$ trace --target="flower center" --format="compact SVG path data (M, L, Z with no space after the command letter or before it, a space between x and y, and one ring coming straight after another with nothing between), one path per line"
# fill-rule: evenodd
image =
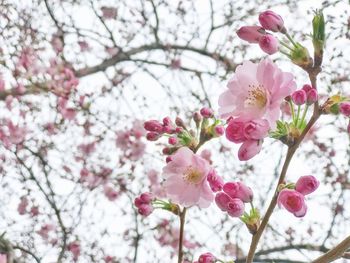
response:
M265 92L264 86L259 84L258 86L253 85L249 85L250 90L248 91L248 95L246 98L244 103L246 107L256 107L260 109L264 108L265 104L266 106L267 101L266 90Z
M203 177L203 175L199 170L192 167L189 167L185 172L183 175L183 179L187 182L193 184L197 184L201 182Z

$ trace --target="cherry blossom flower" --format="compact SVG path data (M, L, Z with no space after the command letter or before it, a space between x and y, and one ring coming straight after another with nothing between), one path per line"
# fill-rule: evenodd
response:
M292 93L296 89L296 85L293 79L293 75L290 73L284 72L274 63L269 59L261 60L258 64L246 60L242 65L238 66L234 75L230 80L227 86L228 89L221 94L219 98L219 112L222 118L235 117L243 117L247 119L266 119L272 128L276 126L276 121L279 117L280 113L280 106L284 98Z
M301 217L305 216L307 209L307 207L305 201L304 195L295 190L288 189L284 189L279 193L278 198L278 202L279 206L281 206L285 207L288 211L292 213L297 217Z
M211 169L210 165L207 161L198 155L194 154L188 147L181 147L176 153L172 155L171 160L163 169L163 174L165 178L165 187L168 197L172 199L172 201L188 207L194 205L198 205L203 208L208 207L213 200L214 197L207 181L207 177Z

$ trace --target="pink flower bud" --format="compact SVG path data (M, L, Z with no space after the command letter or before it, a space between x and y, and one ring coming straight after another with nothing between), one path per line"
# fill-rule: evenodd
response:
M159 139L160 138L160 134L155 132L150 132L146 134L146 139L150 141L155 141Z
M303 85L302 89L307 93L314 88L310 85L308 84L304 84L306 85Z
M242 39L243 40L247 41L250 43L258 43L261 37L265 35L266 33L264 29L262 27L258 26L242 26L237 32L238 37Z
M228 203L228 207L227 211L230 216L233 217L240 217L244 212L244 204L241 199L235 198Z
M314 89L309 90L307 93L307 103L308 105L312 105L314 103L318 100L318 94L317 90L313 88Z
M134 204L138 209L143 203L143 202L141 198L140 197L136 197L134 200Z
M140 196L141 201L146 204L152 203L151 202L154 198L153 194L148 192L144 192L146 193L142 193Z
M304 176L300 177L296 183L295 190L304 195L307 195L315 191L318 187L320 183L314 176L310 175L308 176Z
M226 128L226 138L230 141L234 142L235 143L240 143L245 141L246 139L243 132L244 124L245 123L237 120L231 120Z
M198 263L215 263L216 261L216 259L214 255L209 252L206 253L201 255L200 256L198 260Z
M180 127L176 127L175 132L176 133L181 133L183 130L184 129Z
M216 125L218 126L215 126L215 132L216 136L221 136L225 133L225 129L224 126L220 125Z
M168 143L172 145L176 145L178 141L176 137L171 137L168 139Z
M260 38L259 43L260 48L266 53L270 55L271 55L277 52L278 51L279 43L276 37L275 37L271 35L265 35Z
M163 126L159 121L155 120L149 120L151 121L146 121L144 124L145 131L146 130L152 132L154 132L161 133L163 129Z
M228 205L228 203L232 200L227 194L223 192L220 192L216 194L215 198L215 202L219 208L223 211L227 211Z
M175 122L176 125L180 127L185 127L185 123L184 122L180 117L176 117Z
M302 217L306 214L307 208L304 197L302 194L297 191L288 189L284 189L279 193L278 198L278 202L279 206L283 206L284 207L290 212L294 214L294 216L298 217Z
M238 153L238 157L240 161L246 161L252 158L260 152L262 147L262 141L258 140L247 140L246 142L245 140L239 149Z
M166 163L169 163L171 160L172 162L172 160L171 156L167 156L166 159Z
M171 126L163 126L163 132L169 134L173 134L175 131L175 129Z
M294 104L298 105L302 105L306 102L307 96L307 95L305 91L301 89L302 90L299 90L295 91L292 95L292 100Z
M165 117L164 119L163 117L163 122L164 126L170 126L171 125L171 121L170 117Z
M151 205L147 204L143 204L139 206L138 209L138 213L141 215L146 217L150 215L153 211L153 207Z
M269 11L262 12L259 16L259 21L263 28L274 32L281 32L285 30L284 26L284 22L281 16L277 14L272 11L268 10Z
M203 108L200 110L200 114L205 118L212 118L214 114L212 109L208 108Z
M259 119L257 120L251 121L246 123L244 126L243 130L244 136L248 139L259 140L265 138L268 134L268 132L270 128L269 122L267 120L263 119Z
M223 185L223 191L232 198L238 198L244 202L246 202L247 203L252 201L253 199L253 193L250 187L248 187L244 184L240 182L228 182Z
M209 182L210 187L214 193L215 192L221 191L224 184L223 178L219 176L213 168L209 173L207 177L207 181Z
M343 102L342 104L341 102L339 109L342 114L347 117L350 117L350 102Z
M193 119L197 125L197 122L199 124L201 122L202 118L201 114L199 112L195 112L193 115Z

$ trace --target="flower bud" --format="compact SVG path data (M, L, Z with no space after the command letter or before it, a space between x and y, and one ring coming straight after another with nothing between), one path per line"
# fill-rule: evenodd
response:
M185 128L185 124L183 120L179 117L176 117L175 122L175 124L179 127Z
M244 202L246 202L247 203L252 201L253 199L253 193L250 187L248 187L244 184L240 182L228 182L223 185L223 191L232 198L238 198Z
M195 112L193 115L193 119L195 123L197 128L199 127L201 120L202 122L202 117L200 113L199 112Z
M207 177L207 181L209 182L210 188L211 188L213 192L217 192L222 190L224 183L223 178L218 175L214 169L212 169L209 173Z
M299 106L300 105L306 104L305 103L307 99L307 95L305 91L301 89L302 90L299 90L295 91L292 95L292 99L293 103Z
M149 204L154 198L153 194L148 192L144 192L146 193L142 193L140 196L141 201L146 204Z
M316 89L312 88L311 90L307 92L307 103L308 105L312 105L314 103L318 100L318 93Z
M281 206L285 207L288 211L292 213L297 217L301 217L305 216L307 209L304 196L300 193L297 191L288 189L284 189L279 193L278 198L278 202L279 206Z
M224 126L220 125L216 125L214 129L215 129L215 134L217 137L221 136L225 133L225 129Z
M236 120L232 119L234 120L231 120L226 128L226 138L230 141L234 142L235 143L241 143L245 141L246 139L244 135L243 128L244 130L244 122L243 122Z
M262 12L259 16L259 21L263 28L274 32L285 32L284 22L281 16L272 11L268 10L264 12Z
M155 132L150 132L146 134L146 139L150 141L155 141L159 139L160 138L160 134Z
M308 84L304 84L306 85L303 85L302 89L307 93L314 88L310 85Z
M304 196L309 194L315 191L318 187L320 183L319 182L314 176L308 175L310 176L304 176L300 177L296 183L295 188L295 190L304 195Z
M227 194L223 192L220 192L216 194L215 198L215 202L219 208L223 211L227 211L228 205L228 203L232 200Z
M260 152L262 147L262 140L245 140L239 149L238 153L238 157L240 161L246 161L252 158Z
M243 26L236 32L239 38L241 38L241 39L249 42L250 43L258 43L261 37L265 35L266 33L264 29L262 27L258 26Z
M216 261L216 259L214 255L209 252L206 253L201 255L200 256L198 260L198 263L215 263Z
M200 114L205 118L212 118L214 114L212 109L208 108L203 108L200 110Z
M266 53L270 55L271 55L277 52L278 51L279 43L276 37L275 37L271 35L265 35L260 38L259 43L260 48Z
M260 140L261 139L265 138L268 134L268 132L270 128L270 126L267 120L263 119L259 119L245 123L243 130L244 135L246 139Z
M163 122L164 126L171 126L171 121L170 117L165 117L164 119L163 117Z
M227 209L228 214L232 217L239 217L243 215L244 211L244 204L241 199L237 198L233 198L227 205L228 208Z
M340 106L339 109L342 114L347 117L350 117L350 102L343 102L339 104L341 105Z
M146 130L151 132L155 132L159 133L162 132L163 128L163 125L161 123L156 120L149 120L151 121L146 121L144 124L145 131Z
M176 145L178 141L179 140L175 137L171 137L168 139L168 143L172 145Z
M139 206L138 209L138 213L141 215L146 217L150 215L153 211L153 207L151 205L147 204L143 204Z
M318 56L322 55L325 42L325 22L324 17L322 11L316 11L312 22L313 28L313 32L312 36L313 44L316 56Z
M140 197L136 197L134 200L134 205L137 207L141 207L139 206L143 204L143 203L142 199Z

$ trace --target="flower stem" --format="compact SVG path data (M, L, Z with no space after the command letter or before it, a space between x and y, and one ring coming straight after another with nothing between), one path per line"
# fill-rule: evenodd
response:
M288 39L293 45L293 46L297 47L297 45L294 41L292 37L287 33L289 32L285 32L285 34Z
M293 104L291 100L290 99L289 103L291 111L293 123L295 122L295 112Z
M182 213L181 211L179 216L180 218L180 227L178 251L178 263L182 263L183 261L183 246L184 228L185 222L186 208L183 208Z
M299 128L301 128L306 116L306 114L309 108L309 105L306 105L304 109L303 113L299 126Z
M300 115L300 111L301 109L300 105L298 105L297 114L296 118L295 123L294 122L296 129L298 126L299 119Z

